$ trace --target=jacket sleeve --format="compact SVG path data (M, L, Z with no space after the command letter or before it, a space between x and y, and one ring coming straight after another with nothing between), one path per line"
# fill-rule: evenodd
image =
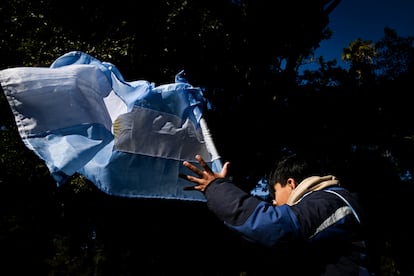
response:
M247 193L226 179L218 179L209 184L205 191L205 195L207 199L207 206L213 213L231 229L237 232L245 238L251 241L268 247L272 247L278 244L292 241L297 239L301 232L299 226L298 220L289 205L278 206L274 206Z

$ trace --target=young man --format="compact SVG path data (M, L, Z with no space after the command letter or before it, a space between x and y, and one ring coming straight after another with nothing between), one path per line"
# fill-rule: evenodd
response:
M204 193L209 210L215 214L225 225L253 243L259 244L270 250L272 256L271 260L275 275L369 275L368 271L365 266L366 258L361 207L353 194L340 186L338 179L332 175L318 175L322 172L313 170L307 161L296 155L292 155L277 163L269 178L269 187L274 198L273 203L261 200L242 190L226 178L229 162L225 163L221 172L215 174L200 156L195 156L202 169L186 161L182 163L198 176L182 175L182 177L197 184L191 188Z

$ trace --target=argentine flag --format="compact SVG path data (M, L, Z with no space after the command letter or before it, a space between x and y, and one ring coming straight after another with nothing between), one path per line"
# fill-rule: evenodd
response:
M114 64L101 61L83 52L75 51L65 54L54 61L50 67L19 67L0 70L0 83L13 113L19 134L26 146L44 161L58 186L63 185L75 172L83 175L105 193L117 196L133 198L151 198L205 201L204 195L197 191L184 191L183 187L188 186L188 182L177 176L181 173L188 174L188 169L181 164L185 160L198 164L194 158L196 154L200 154L216 172L221 171L221 161L202 115L202 109L205 104L205 99L200 88L191 86L182 76L182 71L177 75L174 83L157 86L145 80L126 82Z

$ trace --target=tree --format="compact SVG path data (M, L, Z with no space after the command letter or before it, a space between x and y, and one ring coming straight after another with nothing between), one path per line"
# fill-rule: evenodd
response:
M214 108L208 115L211 128L223 157L231 156L239 177L254 179L264 171L262 165L274 150L291 138L291 143L301 143L302 136L282 137L277 142L268 132L268 128L293 129L291 133L300 134L302 125L310 130L322 113L313 112L310 106L301 110L309 102L303 101L295 84L298 65L317 48L321 40L329 38L329 13L341 2L337 0L271 2L262 0L221 1L143 1L137 11L134 2L122 0L114 5L106 5L99 1L86 1L76 0L67 5L51 0L36 1L8 0L0 11L2 26L0 50L2 68L17 66L47 66L60 55L72 50L82 50L102 60L109 61L118 66L126 79L147 79L157 83L170 82L178 71L185 69L193 85L205 87L205 95L212 101ZM110 266L116 271L127 274L124 264L134 264L138 261L158 264L173 263L182 257L173 255L176 246L188 248L187 252L219 244L222 249L223 261L228 256L234 256L234 264L239 264L239 257L260 259L244 247L237 247L217 225L210 224L214 234L199 234L207 220L202 215L194 226L194 214L188 214L189 207L181 212L170 211L165 215L166 204L123 201L103 196L76 177L63 189L55 190L44 166L20 144L14 147L13 142L19 141L14 128L6 128L7 139L1 140L2 148L0 166L11 178L0 177L4 185L12 186L16 176L33 189L5 194L6 203L15 202L15 198L25 198L19 203L24 211L41 203L45 206L29 218L14 209L2 219L15 216L17 223L5 229L37 229L36 233L46 233L36 244L46 241L36 260L45 258L53 272L70 269L78 274L80 270L91 274L99 272L101 267ZM22 235L12 236L8 231L1 242L14 241L23 236L27 240L17 249L35 254L36 237ZM185 225L176 224L177 213L182 217L181 224L191 220L193 227L185 227L190 234L208 237L200 247L181 230ZM132 216L144 218L148 228L131 223ZM161 222L146 213L148 209L167 218L166 223ZM233 143L238 139L253 145L241 152L239 146ZM47 182L47 193L38 192L34 198L32 191ZM151 254L139 260L137 248L146 250ZM5 100L0 97L2 112L8 110ZM166 253L153 248L157 246L168 248ZM11 124L2 116L1 126ZM169 233L160 232L169 225ZM110 239L115 235L122 241ZM47 214L49 219L43 219L42 214ZM139 239L137 233L146 234ZM112 213L103 212L99 206ZM5 245L5 250L15 247ZM171 224L177 227L171 232ZM170 239L172 232L178 235Z
M343 53L341 57L343 61L350 64L349 72L353 77L359 86L366 84L371 84L374 78L374 70L373 66L375 57L378 55L374 43L370 40L362 40L361 38L357 38L357 39L349 44L347 48L344 48Z
M403 37L398 36L396 31L387 27L384 30L384 36L382 39L375 43L375 47L378 54L375 60L374 65L377 76L383 81L392 80L396 80L408 74L410 69L410 65L412 65L414 61L414 50L413 46L414 38L413 36Z

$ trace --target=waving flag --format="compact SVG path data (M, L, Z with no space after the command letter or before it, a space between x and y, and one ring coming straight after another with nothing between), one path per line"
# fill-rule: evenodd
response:
M182 163L185 159L196 164L195 155L200 154L212 167L215 172L221 170L221 163L205 121L202 116L202 109L205 103L201 89L190 85L183 77L183 71L176 75L175 82L158 86L145 80L126 82L114 64L100 61L84 52L72 51L55 60L50 67L19 67L0 70L0 82L13 113L20 136L27 147L43 159L58 186L63 185L75 172L83 175L107 194L133 198L154 198L205 201L204 195L197 191L184 191L183 187L188 185L187 181L178 177L180 173L189 173Z

